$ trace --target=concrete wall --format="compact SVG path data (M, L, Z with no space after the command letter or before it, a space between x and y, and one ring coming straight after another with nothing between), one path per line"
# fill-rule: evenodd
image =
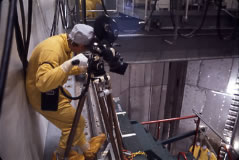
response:
M137 64L131 63L128 67L126 72L124 76L118 75L119 74L110 73L111 77L111 81L113 90L113 96L119 97L121 101L122 108L129 114L130 119L139 121L139 122L152 120L163 119L164 112L164 108L166 97L167 82L168 72L168 62L162 62L160 63L141 63ZM155 126L150 126L150 130L153 135L156 135Z
M188 65L186 82L182 107L181 116L186 116L193 115L192 109L202 113L205 120L217 130L219 134L223 135L223 132L232 100L232 96L230 92L230 88L231 84L235 84L235 78L237 74L239 66L239 58L225 58L223 59L202 60L194 61L189 61ZM123 76L111 73L111 79L114 97L119 95L123 109L128 112L130 119L139 121L139 122L151 120L163 119L166 96L168 71L168 62L158 62L154 63L130 63L125 75ZM195 124L193 120L186 120L180 121L178 134L187 132L195 129ZM178 142L174 150L181 151L187 151L192 142L192 137ZM207 134L210 138L210 142L215 143L220 143L220 139L208 129ZM149 129L154 136L156 136L156 131L155 126L151 126Z
M4 100L2 106L2 112L0 116L0 156L4 160L39 160L43 159L43 155L45 144L46 135L47 127L48 122L44 118L34 111L28 103L25 91L23 72L22 65L17 52L15 38L13 38L13 44L11 50L11 56L10 61L4 96ZM49 36L53 16L54 8L54 1L35 0L37 1L33 1L33 12L32 31L29 52L29 57L31 54L31 52L35 45L44 39ZM0 33L1 31L0 41L1 39L0 48L0 57L2 57L2 53L6 29L8 8L8 1L2 1L1 21L0 26L1 28ZM25 10L28 4L26 0L24 0ZM21 19L20 22L21 25Z
M207 123L213 127L219 134L223 136L225 124L228 117L229 110L232 100L231 86L235 85L236 81L236 76L238 72L239 64L239 58L229 58L225 59L208 60L196 61L190 61L188 65L187 76L184 94L183 105L181 113L181 116L193 115L192 109L194 109L198 112L202 113L203 118L207 121ZM194 121L190 120L184 120L180 122L180 127L178 133L184 133L191 130L195 129L195 125ZM179 141L177 145L177 151L187 151L192 142L193 137L192 137L185 140ZM215 146L220 144L221 140L209 129L207 129L206 134L209 138L208 140L212 145L211 147ZM201 135L201 138L206 140L208 138ZM207 125L201 122L202 127ZM201 143L206 144L206 141L201 141ZM210 144L206 146L210 148Z

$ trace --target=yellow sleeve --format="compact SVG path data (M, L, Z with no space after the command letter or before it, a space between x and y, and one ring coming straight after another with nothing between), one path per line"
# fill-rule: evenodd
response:
M211 152L211 155L210 160L217 160L217 158L213 152Z
M63 85L64 81L67 77L68 76L61 68L59 64L59 55L53 51L49 50L46 50L40 53L39 62L37 65L39 66L36 74L36 86L41 92L45 92L58 87L58 86ZM52 64L54 67L54 68L51 66Z

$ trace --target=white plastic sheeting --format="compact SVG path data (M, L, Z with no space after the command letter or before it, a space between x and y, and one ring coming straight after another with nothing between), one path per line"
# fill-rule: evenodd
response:
M43 159L43 155L45 144L46 135L47 127L47 120L34 111L28 103L25 91L23 72L22 65L17 52L15 39L15 35L14 35L10 61L4 96L4 100L2 106L2 113L0 117L0 157L4 160L39 160ZM36 44L49 36L51 25L53 20L54 6L55 1L33 0L32 31L29 52L29 57L31 54L31 52ZM2 4L0 29L0 41L1 39L0 48L0 57L2 57L2 53L6 28L8 11L8 1L3 1ZM27 10L28 1L24 0L25 10ZM21 25L20 13L19 15L19 22ZM25 17L27 20L27 15ZM19 8L19 2L18 5Z

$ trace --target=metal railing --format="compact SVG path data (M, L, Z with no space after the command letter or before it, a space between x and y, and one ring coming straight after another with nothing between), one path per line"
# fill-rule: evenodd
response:
M151 121L141 122L142 125L151 124L157 124L158 131L157 135L157 139L161 138L160 137L160 123L167 122L175 121L180 120L195 118L198 118L196 122L196 126L194 139L193 144L192 153L194 153L195 146L197 139L199 131L199 129L200 121L202 120L215 134L216 135L222 140L227 143L227 141L211 126L205 121L201 115L194 110L193 111L195 115L193 115L182 117L171 118L167 119L157 120ZM224 148L228 156L228 159L231 160L232 160L232 156L230 151L225 145L221 145L223 146L220 146L218 152L218 157L217 155L218 160L220 160L220 152L221 148ZM180 156L183 156L185 160L187 160L186 154L183 152L179 152L178 157L179 160ZM232 149L234 148L231 145L227 144Z
M158 130L157 136L157 139L161 138L160 137L160 123L167 122L175 121L180 120L189 119L198 117L195 115L190 115L192 116L179 117L166 119L151 121L141 122L142 125L151 124L155 124L156 122Z
M196 142L199 129L200 119L197 115L189 115L191 116L179 117L167 119L157 120L153 121L141 122L142 125L149 124L153 124L157 123L158 132L157 137L158 140L160 137L160 123L167 122L175 121L180 120L189 119L198 117L198 120L196 122L196 132L194 138L193 145L192 154L194 151Z

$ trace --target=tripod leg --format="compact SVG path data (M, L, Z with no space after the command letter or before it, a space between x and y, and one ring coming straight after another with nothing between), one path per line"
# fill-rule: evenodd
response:
M64 158L68 157L69 153L70 152L73 141L75 135L79 120L80 120L80 118L83 108L86 96L85 94L80 100L79 100L77 109L75 115L72 126L69 137L68 137L66 149L64 154Z
M106 100L107 98L107 105L109 110L109 114L112 115L113 119L113 124L114 122L116 136L119 150L120 155L121 159L124 159L123 153L122 149L123 149L122 141L122 137L121 136L119 127L117 119L117 115L116 114L114 105L113 100L112 94L108 94L110 95L107 95ZM109 86L110 88L108 89L111 89L111 87L110 83Z
M109 121L110 121L107 112L104 100L104 98L98 95L98 97L100 105L101 110L103 117L104 122L106 127L107 132L109 135L113 150L116 160L119 160L119 157L117 147L114 139L113 132L113 125L111 128ZM99 93L99 87L95 85L97 93L98 91Z

